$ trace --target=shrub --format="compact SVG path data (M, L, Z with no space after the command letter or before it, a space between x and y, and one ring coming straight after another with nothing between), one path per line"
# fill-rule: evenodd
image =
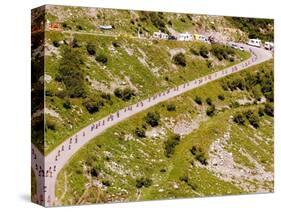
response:
M264 112L268 115L273 117L274 115L274 107L273 103L266 103L264 108Z
M202 46L199 51L199 54L204 58L208 58L209 56L209 51L206 46Z
M105 103L101 100L93 100L89 99L91 100L86 100L84 103L84 105L89 113L92 114L99 111L99 110L104 104Z
M147 123L152 127L158 126L159 124L160 118L160 114L157 112L148 112L145 118L146 123Z
M81 46L80 45L77 39L75 37L72 41L72 46L73 48L77 48Z
M208 97L206 100L206 103L211 106L212 105L212 101L211 98Z
M174 64L184 67L186 66L186 62L184 54L180 52L181 53L179 53L172 57L174 58L172 59Z
M86 47L87 51L89 55L95 55L96 53L96 48L94 44L92 43L88 43Z
M168 111L175 111L176 110L176 106L173 104L168 104L166 107Z
M67 100L63 103L63 107L66 109L71 109L71 104L69 100Z
M192 148L190 150L191 153L195 158L197 160L203 165L207 165L208 164L207 161L205 154L201 148L200 147L192 146Z
M256 113L252 113L252 114L248 119L249 122L253 127L258 128L259 126L259 117Z
M218 99L223 101L225 98L223 94L219 94L221 95L218 95Z
M112 44L115 48L119 48L120 46L120 45L117 41L113 41Z
M173 135L164 142L165 156L167 157L171 157L171 156L174 152L175 147L179 144L180 140L180 136L178 135Z
M94 177L98 177L99 175L99 169L95 166L93 167L92 168L90 171L91 176Z
M108 93L102 93L101 96L102 98L108 101L112 100L111 99L111 95Z
M114 91L115 96L123 100L123 101L127 101L131 99L134 95L135 97L135 94L133 90L128 87L127 87L123 89L119 88L116 88Z
M53 41L53 46L57 48L60 46L60 43L56 40Z
M141 128L137 127L135 130L135 134L139 137L142 138L146 137L145 130Z
M201 55L200 54L200 53L197 49L193 48L191 48L190 51L191 53L197 56Z
M197 96L194 98L194 100L197 104L202 105L202 101L201 97Z
M54 130L52 131L56 130L57 126L57 123L55 119L48 117L46 120L46 125L47 129Z
M234 115L233 120L234 122L238 124L243 125L245 122L244 116L240 113L238 113Z
M150 187L152 184L152 180L149 178L145 177L141 177L141 178L136 179L136 187L139 188L146 187Z
M212 116L215 115L215 107L216 106L212 105L208 107L206 111L206 113L208 116Z
M189 177L186 175L182 176L179 178L179 180L184 182L187 183L189 182Z
M111 186L112 182L111 184L111 181L107 180L103 179L105 180L102 180L102 183L103 185L108 187Z
M96 56L96 61L103 64L107 64L108 60L108 59L105 55L101 54Z
M227 46L223 46L218 44L214 44L213 46L212 44L212 48L211 50L212 54L220 60L227 59L228 59L233 62L234 61L234 57L233 56L235 53L233 49Z
M258 113L260 117L264 115L265 111L265 108L263 107L259 107L258 112Z
M80 97L85 97L86 95L84 71L83 67L84 63L84 59L79 49L74 49L67 46L65 46L62 53L62 57L59 64L59 69L58 74L56 78L56 80L63 82L66 88L67 95L71 97L71 98Z

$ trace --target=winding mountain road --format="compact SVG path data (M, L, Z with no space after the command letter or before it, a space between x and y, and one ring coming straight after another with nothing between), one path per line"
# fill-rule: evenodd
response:
M36 201L37 203L47 207L59 205L59 201L55 198L55 188L57 176L60 171L75 153L88 142L102 133L107 129L130 117L159 103L167 100L213 81L245 69L251 66L259 64L268 60L273 57L272 53L266 50L259 48L251 47L244 44L238 44L239 46L243 46L245 50L251 53L251 57L248 59L238 64L224 69L185 83L178 86L156 94L135 104L122 109L95 122L82 129L56 147L52 152L45 156L32 144L32 169L35 175L37 184L37 188Z

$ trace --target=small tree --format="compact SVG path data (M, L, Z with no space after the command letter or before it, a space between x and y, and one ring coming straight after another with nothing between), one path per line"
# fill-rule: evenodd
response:
M136 179L136 187L139 188L146 187L150 187L152 184L152 180L149 178L145 177L141 177L141 178Z
M173 62L177 65L184 67L186 66L186 62L184 54L180 52L181 53L176 54L173 58Z
M89 55L95 55L96 53L96 48L94 44L92 43L88 43L86 47L87 51Z
M158 126L159 124L160 118L160 114L157 112L148 112L145 118L146 123L147 123L152 127Z
M240 113L238 113L234 115L233 120L234 122L238 124L243 125L245 122L244 116Z
M218 95L218 99L223 101L225 98L223 94L219 94L221 95Z
M145 130L141 128L137 127L135 130L135 134L139 137L142 138L146 137Z
M168 104L166 107L168 111L175 111L176 110L176 106L173 104Z
M206 113L208 116L212 116L215 115L215 107L216 106L212 105L208 107L206 111Z
M108 59L105 55L101 54L96 56L96 61L105 65L106 63L107 65Z
M201 97L197 96L194 98L194 100L197 104L202 105L202 101Z
M266 103L265 105L264 112L268 115L273 117L274 115L274 107L273 103Z
M208 97L206 100L206 103L211 106L212 104L212 99Z
M204 58L208 58L209 56L209 52L206 46L202 46L200 49L199 54L200 52L200 55Z

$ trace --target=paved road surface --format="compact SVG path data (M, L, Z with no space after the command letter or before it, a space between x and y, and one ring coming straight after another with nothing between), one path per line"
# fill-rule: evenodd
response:
M36 201L43 206L52 206L59 205L59 203L55 196L55 189L56 179L59 172L77 151L88 142L105 131L105 130L137 113L153 106L161 102L182 94L188 91L206 84L210 82L224 77L249 67L263 62L272 58L272 53L263 49L248 46L244 44L237 44L240 46L244 46L245 50L251 52L251 57L248 59L238 64L220 71L215 72L178 86L156 94L135 104L128 107L124 108L97 121L84 128L69 138L67 139L46 156L44 157L36 147L32 144L32 168L35 174L37 182L37 190Z

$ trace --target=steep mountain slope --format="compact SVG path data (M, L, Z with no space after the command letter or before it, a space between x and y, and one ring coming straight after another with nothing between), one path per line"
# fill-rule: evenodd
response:
M273 60L263 64L253 67L242 73L237 73L225 79L216 81L191 91L147 110L113 127L89 143L78 152L61 172L57 180L56 195L62 204L80 204L119 201L142 200L236 194L246 193L267 192L273 191L273 73L272 68Z

